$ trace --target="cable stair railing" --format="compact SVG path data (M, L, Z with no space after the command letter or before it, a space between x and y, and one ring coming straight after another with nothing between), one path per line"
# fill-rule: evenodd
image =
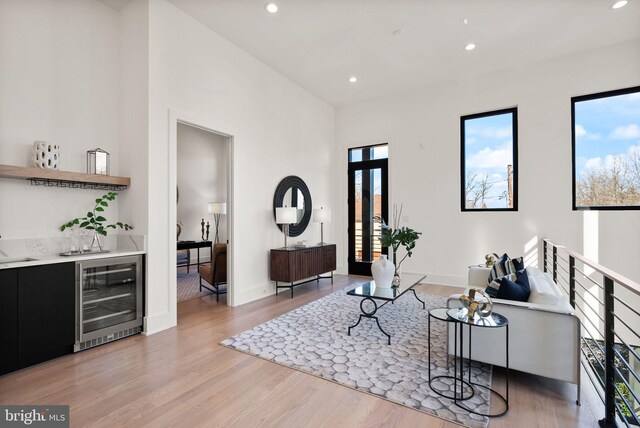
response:
M581 362L588 377L604 405L604 418L599 421L601 427L640 427L640 285L634 281L606 268L576 252L546 239L543 242L544 271L552 274L554 280L567 294L571 304L582 322L581 335Z

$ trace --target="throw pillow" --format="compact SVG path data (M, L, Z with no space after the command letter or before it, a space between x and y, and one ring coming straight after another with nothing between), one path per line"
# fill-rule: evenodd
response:
M530 287L527 274L525 269L515 273L515 281L508 277L501 278L501 284L498 290L497 298L507 300L525 302L529 299L530 291Z
M516 277L515 273L511 273L513 274L506 275L502 277L494 279L486 288L485 291L489 296L493 298L497 298L499 290L503 283L503 279L507 278L512 281L516 281Z
M490 285L494 280L524 269L523 257L512 259L505 253L500 259L495 262L489 274L487 284Z

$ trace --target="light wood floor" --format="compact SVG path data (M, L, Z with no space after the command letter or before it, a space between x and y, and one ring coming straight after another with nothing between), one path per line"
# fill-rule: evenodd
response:
M220 346L217 342L339 289L366 280L358 277L337 276L333 288L326 280L318 287L313 283L297 287L292 300L287 292L236 308L226 307L223 299L216 305L215 298L205 297L180 303L178 307L178 327L148 337L136 336L45 363L0 377L0 404L67 404L71 406L71 426L76 427L96 426L101 427L129 426L134 427L194 426L251 427L344 427L406 426L457 427L451 423L349 388ZM583 376L583 406L575 406L575 386L512 371L511 382L511 411L504 417L490 420L490 427L595 427L602 414L601 405L588 380ZM421 290L445 296L460 290L447 287L420 285ZM496 370L494 384L501 390L504 379L500 370Z

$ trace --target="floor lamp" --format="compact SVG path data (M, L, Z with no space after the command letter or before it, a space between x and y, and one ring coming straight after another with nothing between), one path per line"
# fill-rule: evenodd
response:
M331 210L321 207L318 209L313 209L313 222L321 224L321 241L318 245L324 245L325 243L323 237L323 227L324 223L331 223Z
M287 238L289 231L289 225L295 223L297 219L297 209L293 207L276 207L275 209L276 223L282 225L282 229L284 234L284 248L287 248Z
M208 213L214 215L215 231L215 238L214 242L219 244L219 227L220 215L227 215L227 209L226 202L209 202L208 205Z

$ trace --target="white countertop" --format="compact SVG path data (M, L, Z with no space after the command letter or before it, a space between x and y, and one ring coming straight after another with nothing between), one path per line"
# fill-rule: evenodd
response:
M104 253L94 253L76 254L69 256L60 255L66 245L63 237L43 238L28 238L6 239L0 240L0 269L18 268L58 263L74 262L79 261L146 254L146 238L142 235L122 234L105 236L104 246L109 251Z
M24 258L14 261L16 259L10 259L4 262L0 258L0 270L5 269L27 267L50 264L99 259L145 254L145 251L117 250L112 250L105 253L88 253L69 256L55 255L45 255L40 257Z

